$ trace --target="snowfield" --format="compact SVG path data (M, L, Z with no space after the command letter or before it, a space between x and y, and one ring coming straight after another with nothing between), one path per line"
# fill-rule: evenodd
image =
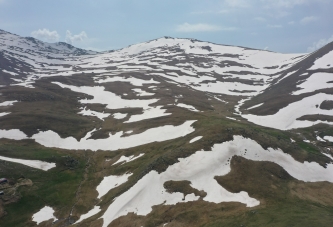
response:
M307 79L302 83L296 86L301 89L292 93L294 94L292 95L297 95L311 92L322 89L329 88L333 88L333 74L331 73L314 73ZM332 83L327 83L330 82Z
M326 168L322 167L318 163L310 162L301 163L297 161L291 156L278 149L277 150L270 148L266 150L253 140L244 138L241 136L234 136L234 140L214 145L211 151L198 151L192 155L186 158L179 158L179 162L168 167L166 171L159 174L155 171L151 171L141 179L131 188L116 198L103 215L103 227L107 227L112 221L121 216L126 215L132 211L138 215L148 215L152 210L152 206L161 204L168 205L173 205L178 203L198 200L199 197L192 194L186 196L184 201L182 193L168 193L163 185L167 180L180 181L187 180L191 182L191 186L199 190L203 190L208 194L202 200L215 203L228 202L238 202L246 204L249 208L259 205L259 201L250 197L247 192L233 193L227 191L222 186L218 184L214 177L226 175L230 172L230 161L233 156L237 155L253 161L268 161L276 163L285 169L290 175L299 180L307 182L328 181L333 183L333 164L328 164Z

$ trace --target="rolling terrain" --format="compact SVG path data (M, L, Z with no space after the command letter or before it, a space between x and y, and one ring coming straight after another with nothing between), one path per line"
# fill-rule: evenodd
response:
M165 37L117 50L101 52L80 49L66 43L46 43L30 37L21 37L0 29L0 178L6 178L0 185L0 226L89 226L94 227L129 226L159 227L198 226L332 226L333 219L333 42L310 54L285 54L242 47L221 45L197 40Z

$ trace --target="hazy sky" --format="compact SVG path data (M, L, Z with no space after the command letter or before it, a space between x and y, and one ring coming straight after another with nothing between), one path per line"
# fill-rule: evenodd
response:
M214 43L249 47L287 53L312 51L328 42L333 40L333 0L0 0L0 29L8 31L23 36L33 36L44 41L50 42L65 41L79 47L96 50L105 50L118 49L133 44L165 36L184 38L193 38Z

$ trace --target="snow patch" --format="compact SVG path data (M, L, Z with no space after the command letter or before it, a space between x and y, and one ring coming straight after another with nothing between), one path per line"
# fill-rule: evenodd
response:
M197 141L201 139L203 136L200 136L196 137L190 140L189 143L192 143Z
M185 136L190 133L194 132L194 128L191 126L196 120L190 120L178 126L168 125L163 126L155 128L151 128L141 133L130 136L122 137L125 134L121 131L113 135L110 133L108 138L104 139L89 139L95 130L88 132L84 138L82 138L78 141L72 137L62 138L56 133L50 130L43 132L42 131L30 137L38 143L44 146L49 147L55 147L65 149L72 149L76 150L85 149L89 149L93 151L102 150L114 150L133 147L154 142L159 142L173 139Z
M133 91L137 93L138 96L151 96L155 94L156 93L150 93L138 88L134 88L136 89L132 89Z
M116 119L121 119L125 118L128 114L118 113L114 113L112 116Z
M33 168L40 169L46 171L55 167L56 167L56 165L55 163L51 163L37 160L30 160L20 159L12 158L1 156L0 155L0 159L5 161L17 163L25 165Z
M330 142L333 142L333 137L331 136L325 136L322 138Z
M246 115L242 115L243 118L258 125L274 128L282 130L287 130L296 128L300 128L309 127L316 124L320 123L324 123L328 124L333 125L333 122L322 121L320 120L315 121L301 120L296 120L305 115L314 115L319 114L333 116L333 112L330 110L324 110L317 108L323 101L328 100L333 100L333 95L326 94L322 93L319 93L314 95L293 103L291 103L287 106L279 110L276 114L272 115L260 116L250 114Z
M32 220L37 223L38 226L41 222L42 222L50 220L50 219L57 220L57 219L54 215L54 209L48 206L46 206L32 216Z
M85 106L84 109L79 112L78 114L80 114L86 116L94 116L104 121L104 118L108 117L111 114L107 113L102 112L104 113L102 113L94 111L88 109L87 111Z
M196 109L196 108L191 105L189 105L181 103L177 103L176 106L187 109L194 112L200 112L200 111Z
M14 104L12 103L19 102L17 100L13 101L7 101L0 103L0 106L9 106Z
M101 210L99 206L95 206L95 207L85 214L81 215L80 219L74 223L76 224L83 221L84 220L89 218L100 212Z
M98 192L98 199L99 199L109 192L112 189L126 182L127 182L128 178L132 175L132 173L128 173L120 176L116 176L112 175L110 176L104 177L100 184L98 185L96 189Z
M145 153L140 153L139 155L134 157L134 155L128 156L130 157L122 156L114 163L111 165L115 165L119 163L120 163L124 164L135 160L143 156L144 154Z
M253 106L247 109L248 110L250 110L261 106L265 103L260 103L260 104Z
M319 73L315 73L313 74L307 79L302 83L296 86L301 89L291 93L294 95L298 95L311 92L322 89L329 88L333 88L333 83L327 83L333 81L333 74L331 73L325 73L321 72Z

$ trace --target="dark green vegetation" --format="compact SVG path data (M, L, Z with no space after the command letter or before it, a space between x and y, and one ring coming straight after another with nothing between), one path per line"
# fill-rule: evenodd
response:
M6 197L7 191L4 189L5 195L1 197L2 201L1 206L5 206L4 212L1 213L0 226L36 226L31 220L32 214L38 211L46 205L58 208L55 215L65 218L68 216L76 200L75 195L80 183L83 179L84 170L89 156L91 152L80 151L80 154L75 152L58 150L45 148L30 140L19 141L1 140L0 147L0 154L7 157L27 159L33 159L56 163L57 167L47 171L32 168L19 164L4 161L0 160L1 176L6 177L9 181L8 187L12 186L16 183L23 179L31 180L33 185L17 187L15 195Z

